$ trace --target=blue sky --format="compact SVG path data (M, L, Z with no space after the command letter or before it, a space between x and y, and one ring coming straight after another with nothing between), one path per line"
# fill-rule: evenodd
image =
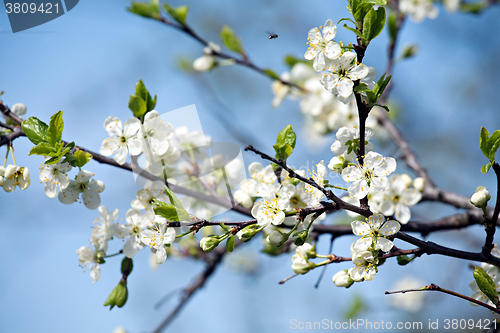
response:
M270 152L278 131L291 122L300 137L291 163L318 162L332 157L329 147L334 138L330 135L324 144L307 144L297 103L289 100L276 110L271 107L270 80L247 69L235 66L218 69L209 74L191 75L177 68L179 57L194 59L201 55L202 47L182 34L158 23L135 16L126 11L127 1L82 0L72 11L51 22L24 32L12 34L5 12L0 11L0 42L2 46L0 90L4 90L3 101L9 105L20 102L27 104L28 114L46 121L58 110L64 110L65 129L63 139L96 151L107 135L101 124L110 114L125 120L131 116L126 104L136 82L141 78L150 91L158 95L157 110L162 113L195 103L204 131L218 141L252 143ZM27 155L31 145L26 139L15 140L16 161L31 170L32 184L28 190L0 194L3 266L0 276L0 332L112 332L115 327L122 326L130 332L150 332L175 305L175 297L157 311L152 306L165 294L188 283L204 266L192 260L169 260L155 272L148 267L149 251L139 252L129 282L129 300L124 308L110 311L101 305L118 281L120 260L111 258L102 267L102 278L95 284L78 266L76 248L88 244L92 223L99 213L77 204L66 206L45 196L36 174L42 158ZM499 7L478 15L450 14L440 8L439 18L418 24L406 21L397 52L407 43L416 43L420 49L418 56L397 65L394 72L393 100L402 109L397 123L439 186L469 196L479 184L494 189L494 176L480 174L479 167L486 162L478 147L480 126L493 131L500 127L497 96L500 75ZM318 290L314 288L318 272L298 277L281 286L276 283L292 273L290 256L270 258L258 253L260 245L257 240L239 249L189 304L170 327L173 332L191 332L203 329L208 332L289 332L289 321L339 320L352 295L360 295L370 310L361 317L373 321L422 320L452 318L490 318L489 312L441 295L428 295L428 309L413 317L388 307L384 293L400 277L411 274L426 283L433 282L467 294L472 274L466 262L426 255L406 268L387 261L373 282L357 284L348 290L336 288L330 278L339 268L330 266ZM189 23L206 39L218 42L218 30L227 23L239 34L252 60L263 68L273 68L277 73L287 70L282 58L289 53L299 57L305 52L307 31L331 18L334 22L348 15L343 1L256 1L249 3L218 1L190 1ZM87 166L107 186L100 198L110 209L119 208L122 218L138 190L131 174L92 162ZM478 250L484 232L478 226L465 231L439 233L431 236L431 240L466 250ZM386 60L387 35L384 31L370 46L364 62L383 73ZM455 212L427 202L414 210L414 217L432 219ZM231 268L246 254L258 261L258 275L250 276ZM348 255L352 236L335 241L334 254ZM339 27L338 40L353 41L353 34ZM248 142L239 142L232 134L236 132L253 133ZM233 127L229 130L217 119L216 113L221 111ZM328 235L320 238L319 251L328 251ZM280 38L268 40L266 30L277 32ZM258 158L246 152L244 158L247 165ZM382 153L393 153L394 146L382 147ZM121 244L113 244L109 252L118 249Z

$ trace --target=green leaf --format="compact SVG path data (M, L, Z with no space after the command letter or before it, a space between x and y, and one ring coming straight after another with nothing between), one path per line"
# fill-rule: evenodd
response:
M390 39L393 41L395 40L398 29L397 26L398 16L395 11L391 11L388 17L388 31Z
M390 112L389 108L386 106L378 104L373 104L380 107L384 109L388 112Z
M293 149L290 145L286 144L276 144L272 147L275 149L276 155L275 154L276 159L282 160L282 161L286 162L287 158L292 154L293 150Z
M44 142L41 142L30 150L29 155L34 155L51 156L55 156L57 155L53 155L58 153L57 149L52 146L48 143Z
M235 238L236 237L232 236L228 238L226 242L226 248L227 252L232 252L234 250L235 242Z
M62 133L64 128L64 124L62 116L64 111L60 110L55 114L51 117L47 133L48 133L49 141L50 144L53 145L60 142L62 137Z
M384 27L386 18L386 13L384 7L379 7L376 11L372 7L364 18L363 25L363 35L362 37L364 45L368 45L370 41L377 37L380 34Z
M296 135L293 131L293 129L292 125L287 125L284 129L279 132L276 143L281 145L282 144L287 144L291 146L293 148L295 148L296 140Z
M488 173L490 168L492 167L493 163L494 162L491 162L487 164L482 166L481 168L481 172L485 174L487 174Z
M133 13L143 17L155 19L159 19L161 17L158 5L154 2L150 3L140 2L132 2L131 7L127 7L127 10Z
M496 130L498 131L493 132L488 140L489 152L488 159L489 157L490 161L494 161L496 153L500 145L500 130Z
M147 111L147 102L142 99L142 98L132 95L130 97L128 108L133 112L134 116L138 117L142 117Z
M359 22L363 22L367 14L369 13L373 6L373 4L367 3L362 3L358 5L355 12L353 16L356 21Z
M165 204L160 206L154 207L154 210L155 214L159 215L167 219L167 220L176 222L190 220L189 215L184 209L180 209L173 206L165 203Z
M90 161L93 157L90 153L82 151L83 150L77 150L79 151L75 151L73 155L76 158L75 167L82 167Z
M182 204L173 191L172 192L168 186L165 186L164 189L165 189L165 193L168 197L170 201L170 203L179 209L185 210Z
M48 128L48 125L35 117L31 117L24 121L21 125L22 128L29 140L36 145L42 142L49 142L49 136L47 132Z
M264 69L263 72L272 79L276 80L280 80L279 76L272 70L270 69Z
M353 32L358 36L361 38L363 37L362 33L361 32L357 30L347 26L347 24L344 24L343 26L344 28Z
M312 62L301 58L298 58L292 55L287 55L284 60L287 65L291 68L296 64L299 63L303 63L311 66Z
M483 153L486 157L488 157L489 151L488 147L488 143L489 133L487 129L483 127L481 127L480 134L480 148Z
M477 266L473 273L473 276L479 288L495 305L499 305L498 293L497 293L495 284L490 276L485 272L483 268Z
M244 53L244 51L242 43L238 36L235 34L229 26L225 25L221 30L220 32L220 36L224 45L229 49L234 52L242 54Z
M348 21L351 22L356 25L356 21L355 23L352 19L348 18L344 18L340 19L337 23L337 26L340 22L344 21Z
M172 7L166 3L164 5L165 10L170 14L173 19L182 25L184 25L186 20L187 15L190 8L186 5L175 8Z
M475 14L478 14L488 6L488 2L474 2L476 3L468 2L461 2L460 5L460 10L463 12L467 12Z
M353 90L355 91L353 92L361 92L370 90L366 84L360 83L359 85L355 86Z

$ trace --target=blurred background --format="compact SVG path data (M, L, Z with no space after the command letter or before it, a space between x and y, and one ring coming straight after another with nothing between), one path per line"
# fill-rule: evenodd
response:
M47 122L53 113L64 109L65 130L62 138L97 152L107 134L102 126L107 116L116 116L124 121L132 116L127 107L129 97L135 90L135 83L142 79L151 93L159 95L156 110L162 113L192 104L196 105L204 131L216 141L237 143L243 149L247 143L271 153L277 132L290 123L298 134L298 143L289 163L293 165L311 165L334 157L329 148L335 138L334 133L322 138L314 136L305 127L298 103L287 100L277 110L270 107L273 96L269 79L243 67L231 66L200 74L187 73L179 65L180 60L191 61L202 55L202 47L190 38L162 24L126 12L129 2L121 0L82 0L72 11L49 23L15 34L11 32L7 16L0 5L0 43L3 50L0 65L0 88L4 104L25 103L29 111L24 117L35 116ZM164 295L188 284L205 266L199 261L170 259L156 270L149 267L149 251L143 249L134 259L134 270L128 280L129 298L124 308L110 310L103 303L120 278L121 257L109 258L101 268L101 279L94 284L78 265L77 248L88 244L92 223L100 214L79 204L67 206L45 196L37 171L43 158L27 155L32 145L26 138L14 141L17 163L30 168L32 184L26 191L0 192L0 212L2 267L0 277L0 332L111 332L121 325L128 332L151 332L177 304L178 296L172 296L159 310L153 307ZM420 161L440 188L471 196L479 184L488 187L495 202L495 174L480 174L480 167L487 162L479 149L479 129L484 126L491 132L500 128L498 93L500 85L500 22L498 5L477 15L446 12L441 5L438 18L420 23L405 22L396 51L399 56L405 44L417 44L420 51L416 57L396 64L391 102L400 109L396 123L410 142ZM351 267L350 263L329 266L319 288L314 288L321 269L278 286L278 281L292 274L290 254L272 258L259 252L262 246L257 238L229 255L204 288L194 297L168 329L173 332L292 332L290 321L309 322L324 320L345 321L356 302L364 305L356 317L373 322L421 321L427 329L429 321L452 319L492 319L491 312L442 294L427 292L423 309L412 314L390 306L391 296L385 296L383 291L397 289L396 283L407 276L421 285L432 283L470 296L472 273L468 262L437 256L424 256L404 268L391 259L381 267L374 281L355 284L349 289L335 287L330 278L337 271ZM171 5L190 5L188 23L205 39L220 43L218 31L226 23L240 36L251 59L259 66L281 72L288 70L283 60L288 53L301 58L306 49L306 37L309 29L349 16L344 1L183 1L174 0ZM138 188L129 172L91 162L86 168L107 185L100 199L110 210L118 208L123 219ZM434 233L429 240L463 250L478 251L483 243L484 230L480 225L466 230ZM387 31L370 44L364 63L383 73L386 67ZM412 210L414 220L432 220L457 212L440 204L422 203ZM348 256L354 236L335 240L333 254ZM386 143L376 150L385 155L398 156L394 144ZM336 40L355 42L352 33L340 27ZM327 253L330 237L326 235L319 238L318 253ZM259 159L251 153L243 153L246 165ZM266 30L278 34L280 38L269 40ZM110 243L109 254L122 245ZM412 247L397 240L395 246L406 248ZM397 173L406 172L403 163L399 163ZM329 217L326 223L333 223L336 217ZM243 137L235 137L234 133L246 133ZM225 218L241 218L235 214Z

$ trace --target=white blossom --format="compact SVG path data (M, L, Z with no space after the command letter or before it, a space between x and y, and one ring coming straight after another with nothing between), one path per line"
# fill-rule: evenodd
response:
M251 211L253 217L257 219L257 223L261 226L267 226L271 224L275 225L279 225L284 222L285 216L284 210L289 209L289 198L285 197L281 197L277 198L273 191L270 195L263 197L263 200L256 202Z
M94 249L87 246L83 246L76 250L80 264L82 268L90 267L90 275L94 284L100 277L100 263L104 263L103 258L105 255L105 251L99 248L99 245L91 239L90 242Z
M158 156L164 155L168 150L170 146L169 140L173 137L175 130L173 126L170 123L162 121L158 112L154 110L147 113L144 118L143 128L142 129L140 135L143 140L143 150L145 154L149 154L149 160L158 160Z
M176 236L176 232L174 228L167 227L167 220L164 218L159 216L155 216L153 223L150 227L151 232L150 235L145 237L146 243L149 238L149 243L147 243L150 247L156 250L155 263L160 264L164 263L167 257L165 246L171 244L175 241Z
M352 249L356 252L360 252L367 251L372 245L374 249L386 252L390 251L394 244L387 237L396 233L400 230L400 225L397 221L391 220L386 220L385 216L379 213L376 213L366 219L366 222L356 221L351 222L351 226L354 234L361 237L352 244Z
M309 202L308 202L310 206L318 206L321 200L324 196L324 193L319 189L311 185L306 183L305 185L305 189L309 196ZM325 178L327 175L327 170L324 164L324 161L322 161L316 165L317 171L313 170L311 179L312 178L317 185L323 186Z
M415 189L409 187L412 183L411 179L408 175L404 174L402 175L392 175L386 190L375 195L369 200L379 202L376 210L387 216L395 215L396 220L405 225L410 220L411 216L410 208L421 200L422 196L420 192ZM409 182L405 180L409 177Z
M99 209L100 216L97 221L97 225L93 227L93 232L91 237L93 241L100 245L98 247L104 251L107 251L108 241L112 238L113 234L113 223L118 217L119 210L116 209L110 213L106 206L99 206L98 211Z
M90 209L97 209L101 201L99 193L105 190L105 186L102 181L91 179L94 175L94 174L88 171L82 170L75 176L75 180L70 180L68 185L65 189L60 191L58 195L59 200L64 204L71 204L78 201L80 194L82 194L82 200L85 206Z
M135 118L130 118L125 124L123 130L121 121L119 118L110 116L104 121L104 127L110 136L102 142L100 149L100 153L105 156L109 156L115 154L113 157L116 162L121 165L125 163L129 151L131 155L139 155L142 151L142 145L138 134L141 128L141 123L139 119Z
M410 16L411 20L415 22L415 23L419 23L425 19L425 18L434 19L438 16L438 10L433 1L431 0L399 0L399 10L403 13Z
M341 47L332 39L336 37L337 29L335 24L332 20L328 19L320 32L318 28L313 28L308 31L308 41L309 47L304 56L308 60L313 60L313 68L317 71L321 71L325 69L326 62L326 58L331 59L335 59L339 57L341 52Z
M359 129L355 126L349 127L342 127L337 131L336 135L337 139L335 141L331 146L331 150L334 154L338 156L342 156L344 160L351 162L356 156L356 152L360 145L360 134ZM373 130L370 128L365 128L365 151L368 152L373 151L374 147L372 143L369 141L373 135Z
M326 89L337 95L340 101L346 104L352 101L354 97L353 92L354 81L365 78L369 73L369 68L363 64L359 64L353 61L356 57L356 52L346 51L338 60L328 60L326 70L332 73L328 74L324 74L320 81Z
M394 158L390 157L383 157L379 154L374 152L368 152L363 159L364 164L361 166L349 166L342 171L342 177L347 183L352 183L347 191L350 195L360 199L364 198L369 193L375 194L382 191L387 187L388 181L387 176L396 170L396 162Z
M164 182L158 180L153 182L149 181L146 184L145 189L141 189L136 192L137 199L133 200L131 204L132 208L139 210L141 209L145 209L148 211L153 211L154 206L153 203L153 199L156 199L160 201L169 203L168 197L165 194L164 186L165 187Z
M3 188L6 192L10 192L14 191L17 185L22 191L29 187L30 183L30 175L28 167L20 167L16 165L9 165L4 169L0 169L0 176L3 180Z
M66 189L70 182L67 174L73 167L67 162L63 163L60 161L56 164L42 164L40 167L40 171L39 176L41 181L45 182L44 189L46 195L50 198L56 198L58 191L58 186L60 190Z
M131 258L135 256L139 250L143 248L145 245L149 245L152 233L149 228L152 224L155 217L152 212L145 212L143 215L139 210L131 209L126 214L127 225L118 224L114 224L112 230L114 237L121 238L128 238L123 247L123 252L127 258Z

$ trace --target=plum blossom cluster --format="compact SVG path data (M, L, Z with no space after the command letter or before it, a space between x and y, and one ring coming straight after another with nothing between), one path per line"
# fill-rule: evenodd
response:
M333 281L337 286L344 287L349 287L355 282L370 281L374 279L377 272L381 253L389 252L392 248L393 244L389 237L397 233L400 229L400 224L396 221L387 219L384 215L377 213L368 218L364 221L352 221L351 226L354 234L361 237L352 243L351 248L352 261L354 266L348 270L341 271L334 275Z
M31 183L29 169L26 167L22 167L15 165L8 165L7 167L3 166L0 166L0 185L4 190L6 192L13 192L18 186L22 191L29 187L30 183Z
M248 241L258 232L264 229L264 235L268 244L277 247L281 246L292 234L292 239L300 239L299 244L303 244L314 222L324 219L324 214L313 218L313 213L306 216L303 221L299 220L296 215L286 216L286 212L290 212L296 209L314 206L318 206L324 195L319 189L289 176L286 170L281 170L281 183L277 178L271 165L265 167L257 161L247 167L251 178L242 180L239 189L234 194L235 201L248 208L252 208L251 214L257 221L257 225L251 225L239 231L237 235L242 241ZM322 160L310 174L312 179L319 185L323 186L328 172ZM285 233L278 229L282 224L293 228ZM295 170L298 175L305 176L305 170ZM301 230L305 232L300 234Z

